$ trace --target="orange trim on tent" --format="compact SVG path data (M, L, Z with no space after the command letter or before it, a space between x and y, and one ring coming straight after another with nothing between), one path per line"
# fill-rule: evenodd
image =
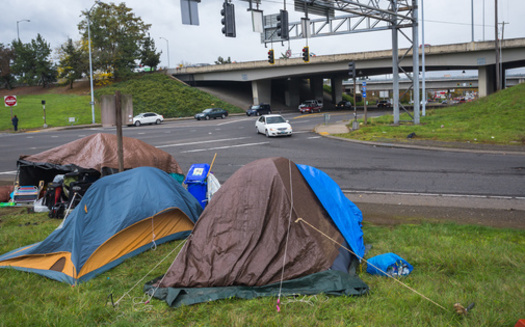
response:
M105 242L97 249L93 253L83 266L77 277L77 279L139 248L152 242L154 235L157 240L175 233L192 230L195 224L180 210L171 208L160 213L152 217L147 218L132 225L124 229Z
M71 260L71 252L57 252L55 253L26 255L7 260L1 261L2 266L11 266L32 269L49 270L61 272L71 277L75 277L75 268Z

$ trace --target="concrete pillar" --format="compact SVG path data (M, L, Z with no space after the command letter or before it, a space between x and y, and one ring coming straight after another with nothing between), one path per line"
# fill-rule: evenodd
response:
M290 79L286 81L285 100L285 104L287 107L294 108L298 107L300 103L300 91L301 79Z
M336 104L343 100L342 99L343 87L343 78L341 77L334 77L331 79L332 97L332 104Z
M478 95L480 98L491 94L495 92L495 65L489 66L482 66L478 67Z
M323 101L323 79L320 77L316 77L314 78L310 78L310 86L312 97L312 99L317 100Z
M111 95L101 95L101 122L103 127L109 127L116 126L115 98L115 94ZM123 126L130 125L133 123L133 108L132 95L128 94L121 94L122 124Z
M252 81L252 92L253 104L257 104L264 103L271 104L271 81L272 80L269 79L265 80L260 80Z

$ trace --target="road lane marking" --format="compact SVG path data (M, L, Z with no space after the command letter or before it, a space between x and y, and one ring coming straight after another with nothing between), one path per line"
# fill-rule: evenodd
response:
M191 142L183 143L169 144L156 146L156 148L161 148L174 147L185 146L189 145L202 144L218 142L222 142L238 140L246 139L252 137L241 137L239 138L234 138L222 139L203 141Z
M250 143L234 145L217 147L208 148L200 149L189 150L185 151L181 151L181 153L190 153L207 151L220 150L232 148L244 147L249 146L261 145L265 144L269 144L271 142L266 142Z
M0 175L13 175L17 173L17 171L8 171L4 172L0 172Z
M383 195L390 195L413 196L426 196L439 197L460 198L483 199L503 199L508 200L510 199L525 200L525 197L516 196L494 195L486 195L464 194L458 194L436 193L432 193L410 192L399 192L377 191L370 191L348 190L342 190L343 193L354 194L358 194Z

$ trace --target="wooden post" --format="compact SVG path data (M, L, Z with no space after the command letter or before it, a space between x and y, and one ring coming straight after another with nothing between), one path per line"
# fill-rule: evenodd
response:
M118 151L117 152L118 156L119 172L123 172L124 170L123 153L123 146L122 123L122 116L121 99L121 95L120 91L116 91L115 94L115 104L116 122Z

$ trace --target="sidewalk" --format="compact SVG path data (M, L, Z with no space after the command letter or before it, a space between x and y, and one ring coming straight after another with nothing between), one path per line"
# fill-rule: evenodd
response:
M345 141L382 147L399 148L405 148L429 150L444 151L465 152L493 154L502 154L525 155L525 146L479 144L463 142L447 142L428 140L408 139L402 141L396 140L387 140L375 142L371 141L364 141L347 138L332 136L335 134L344 134L352 132L346 124L351 124L351 121L338 121L334 123L322 124L317 125L314 129L316 133L325 137L333 138Z

